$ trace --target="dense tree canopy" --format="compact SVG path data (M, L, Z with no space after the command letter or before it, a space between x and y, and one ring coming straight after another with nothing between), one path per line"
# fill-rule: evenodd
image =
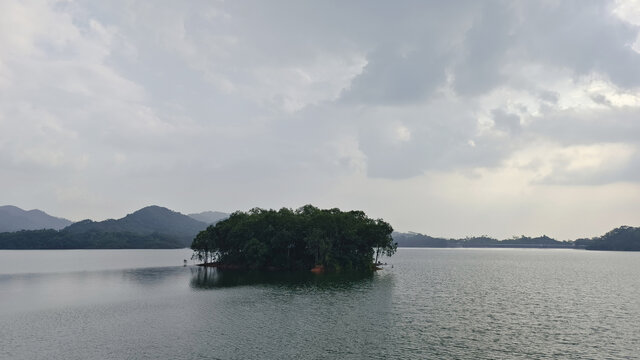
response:
M591 239L584 239L576 240L576 243L580 242L583 245L589 250L604 250L627 251L640 251L640 227L621 226L608 232L605 235Z
M13 232L0 233L0 249L144 249L167 248L182 248L186 247L183 240L169 235L155 233L142 235L128 232L102 232L98 231L76 232L72 232L65 230L29 230Z
M234 212L229 218L209 227L197 235L191 246L194 251L194 257L206 263L215 262L222 266L255 269L268 268L294 270L308 270L320 264L329 270L351 269L356 270L371 269L381 255L390 256L395 253L397 247L391 236L393 229L389 224L380 219L376 220L368 218L363 211L352 211L344 212L337 209L319 209L309 204L296 210L284 208L277 211L256 208L246 212Z

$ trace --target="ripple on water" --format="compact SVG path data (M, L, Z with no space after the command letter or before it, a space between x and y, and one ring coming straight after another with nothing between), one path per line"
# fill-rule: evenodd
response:
M530 359L639 358L640 290L640 253L613 253L564 250L482 249L401 249L390 261L394 266L372 275L354 275L318 276L311 274L218 273L193 267L173 267L50 274L0 275L0 340L0 358L21 359L50 358L81 359L125 358L130 359L405 359L409 358L468 359Z

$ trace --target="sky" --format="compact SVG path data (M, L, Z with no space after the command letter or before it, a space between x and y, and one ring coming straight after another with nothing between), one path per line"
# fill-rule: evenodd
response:
M74 220L118 218L152 203L185 213L213 210L229 212L254 208L297 208L308 203L323 208L357 209L388 222L397 230L449 237L484 235L499 237L548 235L562 240L598 236L620 225L640 226L640 1L541 0L529 1L299 1L128 1L4 1L0 1L0 205L14 205Z

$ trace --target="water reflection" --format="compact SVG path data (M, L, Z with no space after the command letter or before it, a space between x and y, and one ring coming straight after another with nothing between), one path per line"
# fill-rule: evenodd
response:
M129 249L127 250L0 250L0 274L39 273L60 273L86 271L118 270L125 269L159 267L183 265L183 259L191 257L191 249L171 249L167 250L145 249Z
M176 281L176 278L187 276L188 272L184 267L174 266L176 267L149 268L124 270L118 273L125 281L132 282L145 286L155 286L163 283L167 281Z
M188 289L188 280L191 275L188 268L176 267L118 270L33 274L0 274L0 318L5 314L13 314L21 312L92 304L135 300L147 298L152 294L159 296L171 295L183 289Z
M393 358L388 352L394 346L385 346L394 331L393 299L395 276L388 272L361 274L345 273L316 275L309 272L259 272L223 271L212 268L192 268L190 286L200 294L191 294L190 298L199 300L198 311L194 311L190 332L197 337L194 342L195 353L210 354L210 358L231 359L316 359L325 358L348 359L382 359Z
M260 285L264 285L272 287L292 288L309 287L323 288L339 290L348 290L370 282L374 279L375 274L370 273L355 272L331 274L314 274L310 272L268 272L254 271L220 270L215 268L199 267L191 267L191 275L190 286L195 289L210 289Z

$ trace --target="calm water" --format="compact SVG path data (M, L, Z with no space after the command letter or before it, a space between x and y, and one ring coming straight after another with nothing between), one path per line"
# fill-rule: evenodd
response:
M86 251L0 251L0 359L392 359L565 359L640 359L640 253L523 249L402 249L388 262L394 266L369 276L313 276L309 274L280 274L222 273L190 266L177 266L190 255L188 250Z

